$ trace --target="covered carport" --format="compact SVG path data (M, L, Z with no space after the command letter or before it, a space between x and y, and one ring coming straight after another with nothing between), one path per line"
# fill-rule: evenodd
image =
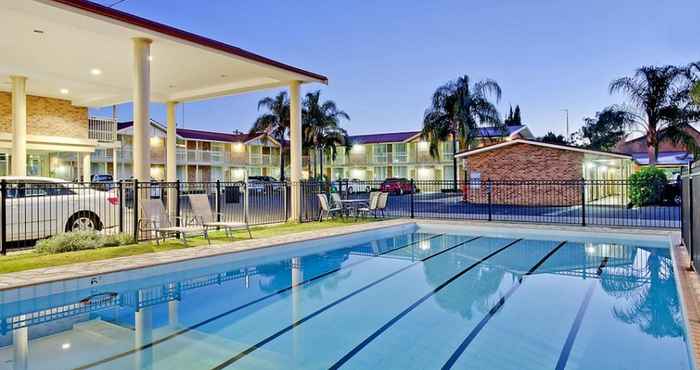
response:
M80 0L0 0L0 90L11 91L13 175L26 175L27 137L27 95L64 99L79 107L100 107L133 102L134 138L134 177L140 181L149 181L150 167L148 127L150 118L149 103L167 104L166 181L176 182L176 125L175 108L178 103L194 101L272 88L287 87L290 95L291 113L290 137L292 194L291 219L299 218L300 191L298 184L302 174L300 84L312 82L328 83L326 77L266 58L239 48L94 3Z

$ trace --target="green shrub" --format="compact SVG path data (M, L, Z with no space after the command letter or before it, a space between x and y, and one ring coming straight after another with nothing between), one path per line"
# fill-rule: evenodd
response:
M106 247L123 245L132 243L133 239L131 235L125 234L105 235L97 233L93 231L78 231L58 234L52 237L37 242L35 249L40 253L48 253L52 254Z
M633 174L629 178L629 193L630 203L634 206L640 206L658 204L662 201L664 187L667 181L664 171L653 166L648 166Z

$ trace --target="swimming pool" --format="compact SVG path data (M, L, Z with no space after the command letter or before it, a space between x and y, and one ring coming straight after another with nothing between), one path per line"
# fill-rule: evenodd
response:
M358 234L298 243L294 245L233 254L0 292L0 369L472 369L692 369L683 317L668 242L661 238L634 239L561 232L506 231L490 228L407 224Z

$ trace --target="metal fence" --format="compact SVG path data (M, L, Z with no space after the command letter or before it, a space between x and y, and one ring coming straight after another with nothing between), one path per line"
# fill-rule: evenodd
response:
M316 219L318 215L318 200L307 194L340 192L342 199L369 199L368 193L374 191L390 192L389 200L383 214L389 217L401 217L456 220L476 220L630 227L679 228L681 224L680 205L680 184L671 183L658 191L663 193L661 201L656 204L639 207L631 206L629 200L630 182L626 180L581 180L563 181L559 180L503 181L489 180L481 181L426 181L407 180L391 183L380 181L340 181L329 183L308 182L302 184L302 194L306 194L306 212L302 214L302 219Z
M694 162L682 175L683 199L681 232L683 241L691 258L691 262L696 271L700 266L700 214L696 214L695 210L700 208L700 162Z
M189 200L189 194L207 194L211 209L218 221L233 222L247 221L250 225L258 225L285 222L288 217L288 184L282 182L268 183L218 182L143 182L131 181L88 183L17 180L19 181L0 181L0 218L2 222L0 233L0 253L4 254L9 249L19 249L31 247L39 240L65 232L90 229L108 234L123 233L133 235L136 240L150 240L154 235L140 230L141 215L139 201L154 199L161 202L166 213L175 223L191 221L194 215Z
M629 182L620 180L600 181L491 181L405 181L372 181L302 182L298 184L301 196L300 217L301 222L318 220L320 208L317 194L337 193L342 200L355 200L344 214L352 216L360 205L367 209L371 192L380 191L389 193L386 208L375 213L384 217L393 217L497 221L637 227L678 228L683 225L684 235L688 235L692 217L687 206L681 216L680 198L681 188L671 183L663 192L663 200L657 204L640 207L629 207ZM189 200L189 194L206 194L212 211L219 221L248 222L251 226L284 222L290 217L291 184L283 182L150 182L78 183L21 181L0 181L0 216L3 220L0 238L3 253L10 248L30 247L38 240L64 232L85 229L95 229L105 233L128 233L138 240L150 239L154 235L139 230L141 209L138 201L158 199L169 216L176 220L190 220L194 216ZM700 199L689 199L693 183L688 179L683 185L686 204ZM700 235L700 228L694 235Z

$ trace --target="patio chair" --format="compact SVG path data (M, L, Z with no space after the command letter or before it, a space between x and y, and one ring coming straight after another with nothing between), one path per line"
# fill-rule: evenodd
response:
M333 217L336 214L342 214L343 208L335 206L331 207L329 203L328 199L325 194L317 194L320 206L319 217L319 221L322 221L324 214L329 217Z
M187 234L203 235L209 244L211 244L208 236L207 229L201 224L197 225L196 222L187 222L181 217L169 217L161 200L159 199L143 199L140 206L142 217L138 222L139 230L143 232L154 232L156 235L156 241L158 245L162 236L164 242L167 236L172 236L181 237L184 243L187 244ZM180 220L180 227L172 221Z
M386 192L381 192L378 197L377 203L377 207L375 211L375 216L377 212L381 212L381 215L384 219L385 215L385 210L388 202L388 198L389 194Z
M371 212L376 218L376 213L379 200L381 192L371 192L369 196L369 201L367 207L362 207L357 209L356 217L358 217L362 214L364 216L368 216Z
M214 213L211 208L208 195L204 194L190 194L188 196L194 216L199 222L203 226L208 229L213 228L224 228L226 235L230 240L231 236L230 231L246 229L251 240L252 236L247 220L247 216L244 211L244 222L218 221L217 220Z

